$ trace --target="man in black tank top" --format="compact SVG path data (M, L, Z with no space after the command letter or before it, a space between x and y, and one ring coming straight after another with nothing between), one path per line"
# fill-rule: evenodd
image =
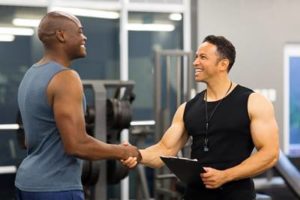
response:
M232 43L222 36L217 36L211 35L206 37L196 52L195 59L193 63L195 70L195 80L206 84L207 88L198 94L191 100L179 106L175 114L171 125L159 142L145 149L141 150L142 158L141 163L151 167L161 167L163 164L159 156L175 156L181 148L183 148L190 136L192 138L191 153L191 158L195 158L204 166L205 172L199 174L199 183L187 186L184 199L189 200L251 200L255 199L255 194L253 182L250 178L261 173L275 165L278 159L279 149L278 129L272 104L265 97L231 81L228 74L234 63L235 59L235 48ZM121 162L129 167L134 167L136 163L134 158L130 158ZM257 151L251 154L255 146Z

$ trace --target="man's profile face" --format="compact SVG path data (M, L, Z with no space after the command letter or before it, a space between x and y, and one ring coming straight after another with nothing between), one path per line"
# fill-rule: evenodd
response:
M219 57L217 51L217 47L211 43L205 42L201 44L196 52L195 57L193 64L195 71L194 75L195 77L195 81L200 82L204 82L215 74L219 60Z
M71 59L81 58L86 56L86 54L87 54L85 45L87 39L83 32L83 28L79 20L78 19L76 20L68 20L68 23L67 21L65 30L66 44L66 50L68 53Z

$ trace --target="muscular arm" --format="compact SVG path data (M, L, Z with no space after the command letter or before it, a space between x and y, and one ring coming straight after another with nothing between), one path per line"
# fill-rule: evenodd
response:
M171 125L167 130L159 142L145 149L141 150L140 150L143 158L141 162L143 164L147 166L155 168L160 167L163 165L163 164L160 158L161 155L169 156L173 156L177 154L180 149L185 145L188 139L188 135L186 132L184 125L183 119L183 115L185 107L185 104L182 104L177 110L173 118L172 124Z
M79 157L92 160L103 159L125 159L129 156L137 156L136 148L131 146L113 145L102 142L88 135L85 130L85 123L83 105L83 89L81 81L77 73L72 70L66 70L59 73L53 77L48 86L47 92L49 104L52 106L57 127L61 135L62 140L66 153Z
M207 173L201 174L202 179L208 188L214 188L218 187L227 182L255 176L261 173L275 165L278 159L279 153L279 147L278 130L277 123L275 119L273 107L269 101L259 94L255 93L250 95L248 103L248 110L250 117L251 122L250 126L251 130L251 136L257 151L251 155L248 159L245 160L240 164L234 167L221 171L210 168L207 168Z
M254 93L249 96L248 108L251 122L251 131L252 139L256 148L257 152L253 154L247 159L239 165L233 168L228 169L228 173L233 180L247 177L251 177L259 174L263 172L269 168L275 165L278 159L279 153L279 147L278 128L274 113L273 106L269 101L259 94Z

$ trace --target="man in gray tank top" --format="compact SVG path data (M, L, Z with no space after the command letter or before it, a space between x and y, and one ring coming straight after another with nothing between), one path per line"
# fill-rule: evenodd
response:
M83 28L79 20L75 16L62 12L50 12L41 20L38 30L38 35L44 47L44 56L26 72L20 84L18 92L18 102L23 122L25 133L25 139L28 155L22 162L17 172L15 183L17 190L17 199L22 200L83 200L83 190L81 182L81 158L90 160L109 159L126 159L129 157L135 157L137 162L141 159L141 155L136 147L129 145L120 145L108 144L98 140L90 136L86 133L84 115L85 101L82 83L78 74L69 68L73 59L86 57L86 53L85 44L87 39L83 32Z
M278 159L279 153L279 148L278 129L273 107L271 102L261 95L230 80L228 73L233 65L235 60L235 48L232 43L222 36L218 36L210 35L205 38L196 53L195 59L193 63L195 70L195 80L206 84L207 88L198 94L191 100L182 104L177 110L174 117L171 125L158 143L145 149L141 150L142 158L141 163L151 167L161 167L163 164L159 156L173 156L177 155L178 151L184 147L190 137L192 137L191 154L191 158L196 159L204 166L205 173L199 173L199 178L195 184L187 184L184 200L196 200L200 199L211 200L255 200L255 193L253 183L251 177L261 173L275 165ZM134 158L130 158L121 162L129 167L133 167L137 164ZM257 151L251 155L254 146Z

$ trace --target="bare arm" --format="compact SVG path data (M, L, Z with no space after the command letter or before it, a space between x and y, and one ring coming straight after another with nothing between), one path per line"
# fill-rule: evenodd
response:
M185 129L183 118L183 115L185 107L185 103L184 102L177 110L173 118L172 124L171 125L165 133L159 142L145 149L141 150L140 150L143 158L141 162L141 163L146 165L147 166L155 168L157 167L161 167L163 164L160 158L161 155L165 155L173 156L177 154L179 150L183 148L183 147L186 143L188 139L188 135Z
M252 139L257 150L257 152L253 154L247 159L239 165L227 171L232 180L239 179L247 177L251 177L259 174L270 168L275 165L278 159L279 153L279 145L278 128L274 113L273 105L265 98L261 95L257 93L252 93L249 98L248 106L251 122L251 131Z
M83 105L83 89L81 81L77 73L72 70L66 70L56 74L50 82L47 91L49 105L52 105L53 110L56 123L61 136L66 153L86 159L94 160L101 159L125 159L131 156L137 157L138 153L137 149L133 146L115 145L108 144L89 136L86 132Z
M250 95L248 103L248 110L250 117L251 122L250 126L252 139L257 150L258 151L254 153L240 164L234 167L222 171L209 168L206 169L207 173L201 174L202 179L205 184L207 188L215 188L225 183L233 180L237 180L245 178L252 177L261 173L275 165L278 159L279 153L279 143L277 122L276 121L272 104L265 98L261 94L254 93Z

